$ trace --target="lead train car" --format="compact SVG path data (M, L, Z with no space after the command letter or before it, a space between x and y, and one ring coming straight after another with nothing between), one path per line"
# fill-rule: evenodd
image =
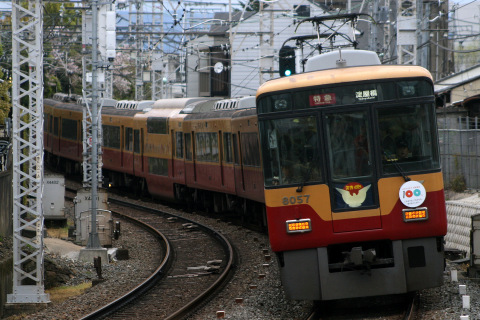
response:
M308 72L267 82L260 87L257 94L257 105L265 183L265 198L270 242L280 261L282 282L287 295L292 299L326 300L403 293L441 285L444 267L443 237L446 233L447 224L442 175L440 167L432 78L428 71L420 67L372 65L329 69ZM371 55L357 50L352 53L342 50L342 56L347 66L352 65L351 57L367 62ZM320 55L317 62L325 66Z
M236 210L254 223L266 226L263 191L263 179L259 155L257 119L253 97L243 98L217 101L209 98L185 98L138 102L121 101L114 105L102 106L102 130L103 138L102 153L104 184L114 187L133 187L137 194L149 193L153 196L219 212ZM50 99L44 99L45 130L44 134L46 162L70 174L81 173L82 151L82 107L78 104Z

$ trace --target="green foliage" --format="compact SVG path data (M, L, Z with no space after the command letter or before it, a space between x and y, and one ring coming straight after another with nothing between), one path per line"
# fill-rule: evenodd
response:
M7 118L8 117L11 107L10 97L8 93L11 86L10 80L4 79L4 75L2 71L0 69L0 120L0 124L3 124L6 117Z
M450 189L456 192L462 192L466 190L466 183L465 179L463 175L459 175L450 181Z

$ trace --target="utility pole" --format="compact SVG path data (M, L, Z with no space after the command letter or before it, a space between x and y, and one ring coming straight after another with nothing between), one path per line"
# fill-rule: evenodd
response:
M113 69L109 67L114 61L116 53L116 16L115 5L108 1L100 4L98 12L98 45L100 54L100 58L103 64L100 74L104 77L104 84L105 90L102 94L103 98L113 99Z
M417 7L416 0L398 0L397 19L397 58L398 64L417 64Z
M133 4L135 5L136 11L136 26L135 24L136 37L135 41L136 45L136 68L135 91L135 100L144 100L143 85L143 40L139 33L144 25L143 20L144 22L143 15L143 0L136 0Z
M98 189L98 174L97 170L98 162L98 150L100 144L98 140L99 121L98 106L98 83L97 70L99 66L98 61L98 0L92 0L92 49L92 91L91 108L92 130L92 141L91 156L92 172L91 187L92 191L91 208L91 218L92 228L90 232L87 245L87 249L94 249L101 248L100 241L98 236L96 224Z
M163 0L159 0L160 5L159 16L159 33L161 36L157 43L154 44L152 48L152 61L151 66L152 76L152 80L151 99L155 100L163 98L163 58L164 54L163 45L163 36L164 32L163 21ZM153 9L154 7L152 4L152 14L153 20L152 27L157 25L155 23L156 21L156 14Z
M7 303L49 303L49 295L44 292L43 265L43 234L44 220L42 208L43 168L43 22L43 8L40 0L32 0L27 2L28 8L24 7L25 3L19 0L12 0L12 59L13 145L13 288L12 294L7 295ZM28 236L26 231L33 232L33 236Z
M90 208L91 216L91 227L86 248L80 251L80 259L84 261L92 261L94 257L100 256L103 261L107 262L107 250L101 247L100 241L97 230L97 215L99 195L98 192L98 184L102 182L101 131L101 105L99 108L99 88L98 69L105 65L98 59L98 8L99 4L98 0L91 0L91 55L91 61L87 57L87 44L89 44L87 33L84 33L83 44L84 51L83 70L84 75L83 80L83 95L84 99L83 116L83 188L82 193L90 188L91 196L91 204ZM84 19L85 30L90 22L90 20Z

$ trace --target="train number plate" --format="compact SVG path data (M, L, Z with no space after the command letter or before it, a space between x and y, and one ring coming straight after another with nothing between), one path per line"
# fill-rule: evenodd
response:
M305 195L301 195L288 197L286 196L282 198L282 204L285 205L291 205L300 204L309 203L309 201L310 195L306 194Z

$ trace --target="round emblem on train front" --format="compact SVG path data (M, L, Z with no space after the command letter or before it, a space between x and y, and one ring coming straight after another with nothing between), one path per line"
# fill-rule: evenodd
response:
M404 183L401 187L399 191L399 197L401 201L405 206L413 208L420 206L425 200L426 196L426 190L420 182L416 181L409 181Z

